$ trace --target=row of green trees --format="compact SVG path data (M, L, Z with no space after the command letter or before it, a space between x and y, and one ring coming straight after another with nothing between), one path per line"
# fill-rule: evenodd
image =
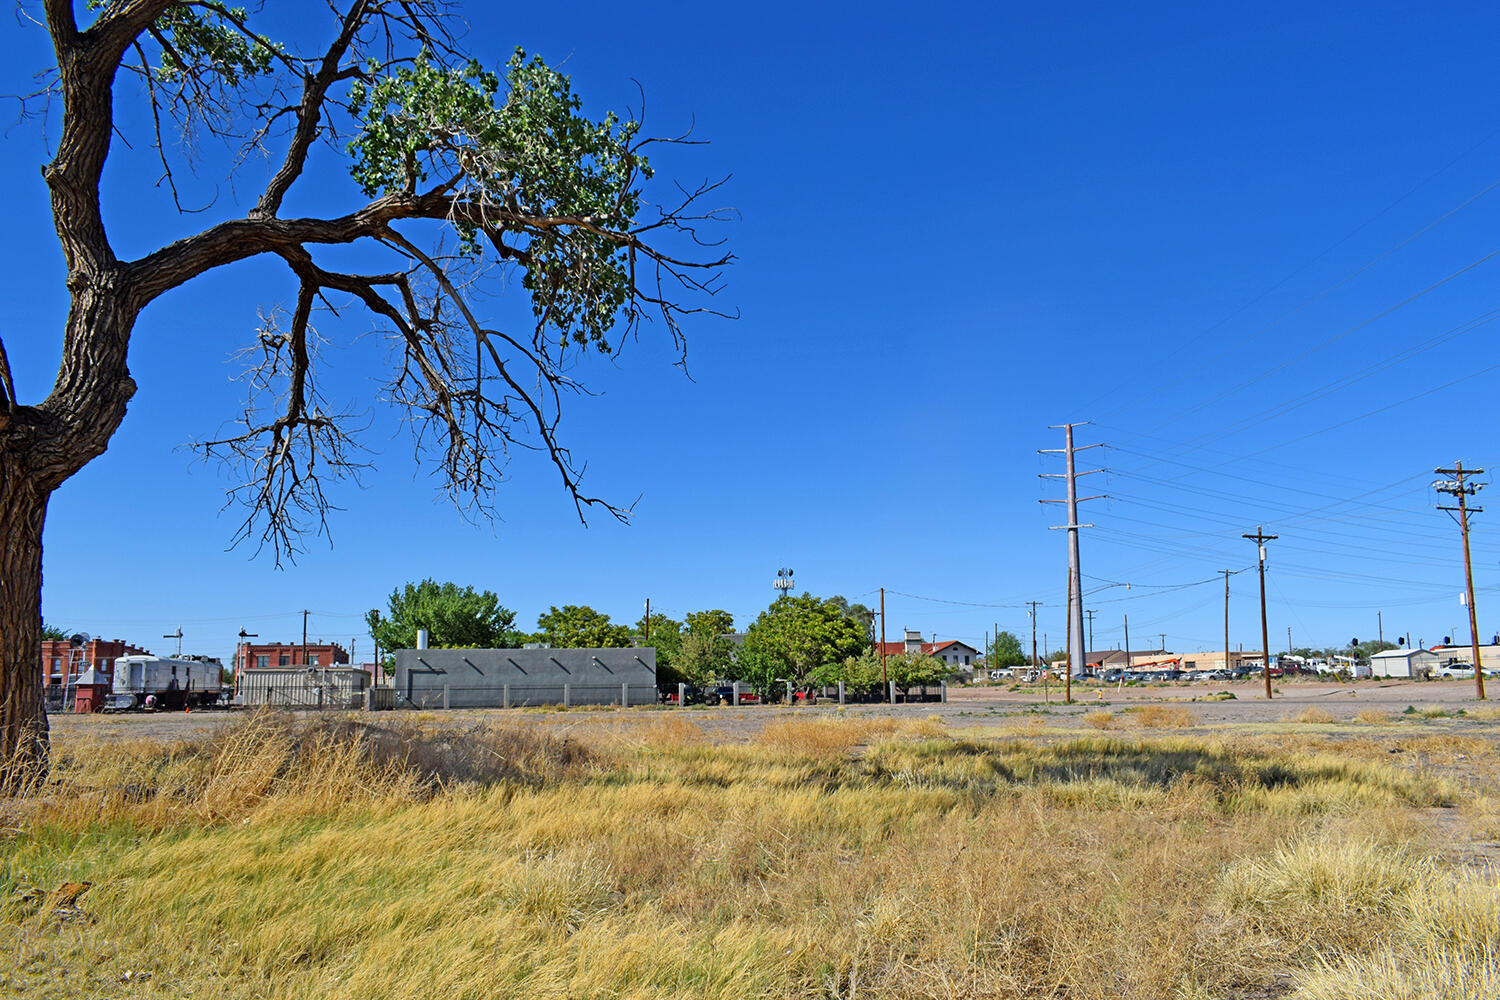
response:
M808 594L780 597L747 626L741 643L734 640L734 617L722 608L690 612L681 621L660 613L641 618L633 627L612 622L609 616L585 605L554 606L538 617L535 632L516 628L515 613L501 605L495 592L428 579L393 590L385 613L372 612L366 617L371 634L385 650L414 647L419 627L428 629L430 646L441 648L514 648L534 642L561 648L629 647L637 640L656 649L659 682L708 685L721 680L741 681L762 692L770 692L789 681L796 687L843 682L852 690L877 689L883 684L880 659L873 647L873 611L839 596L823 598ZM884 676L904 690L939 682L950 671L940 659L916 654L886 657Z

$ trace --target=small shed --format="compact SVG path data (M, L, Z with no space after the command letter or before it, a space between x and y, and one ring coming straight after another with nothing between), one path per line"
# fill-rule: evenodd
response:
M1372 675L1376 677L1423 679L1430 679L1434 670L1439 666L1441 659L1437 653L1424 648L1416 649L1394 649L1371 654L1370 665Z
M91 666L76 678L73 712L85 714L102 711L111 685L111 680Z

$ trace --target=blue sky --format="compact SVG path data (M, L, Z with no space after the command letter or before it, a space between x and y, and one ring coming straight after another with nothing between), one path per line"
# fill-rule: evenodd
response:
M1096 648L1118 645L1127 613L1133 646L1216 649L1222 633L1222 571L1252 567L1256 525L1274 533L1268 573L1271 643L1331 645L1376 633L1466 637L1458 534L1430 487L1436 465L1496 466L1500 257L1500 127L1493 106L1493 6L1477 4L1260 5L1239 10L1199 5L759 5L743 10L585 4L470 6L472 48L497 66L517 43L565 65L591 113L648 101L648 132L694 132L712 143L663 154L658 182L733 176L721 199L741 216L722 230L737 258L721 300L742 318L690 325L690 380L674 369L666 338L649 334L614 361L580 366L598 396L573 400L562 425L594 492L638 507L629 527L599 516L584 528L543 462L517 457L494 524L469 524L439 498L398 423L372 400L384 355L360 316L325 326L332 385L369 419L373 470L337 495L331 533L286 570L229 543L240 517L222 508L226 477L179 447L235 418L241 400L231 356L253 331L257 307L291 304L295 290L281 269L256 261L209 276L154 303L136 328L131 365L140 389L110 449L55 495L47 518L44 607L49 622L161 648L179 623L189 650L226 655L238 629L295 641L307 607L313 635L370 648L360 617L404 581L430 576L495 590L526 626L551 604L584 603L633 622L647 599L669 613L723 606L743 625L768 603L777 567L794 567L800 590L867 601L887 587L888 637L908 627L978 645L993 624L1030 636L1024 601L1040 600L1039 629L1055 649L1064 630L1065 559L1056 480L1056 423L1083 420L1089 478L1082 553ZM49 147L37 122L6 132L5 340L23 396L40 399L54 374L67 298L39 169ZM132 150L117 144L106 179L108 221L119 253L129 256L243 209L265 174L254 162L231 184L210 147L188 193L210 210L179 218L157 181L132 85L116 95ZM1486 513L1475 518L1474 555L1481 633L1500 630L1500 539ZM50 55L39 28L6 19L4 92L25 92ZM359 192L328 155L296 211L346 211ZM1232 578L1231 644L1259 647L1254 574ZM503 289L488 301L500 323L522 304Z

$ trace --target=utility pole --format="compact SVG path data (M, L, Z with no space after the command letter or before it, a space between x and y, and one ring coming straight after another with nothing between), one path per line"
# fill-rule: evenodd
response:
M1452 469L1437 468L1435 472L1452 478L1434 483L1434 490L1457 497L1458 507L1438 506L1453 516L1460 526L1464 558L1465 580L1465 595L1471 629L1471 654L1475 674L1476 696L1480 701L1485 699L1483 666L1479 650L1476 604L1473 583L1469 539L1469 514L1483 511L1482 507L1468 507L1467 497L1477 493L1485 484L1466 481L1471 477L1483 474L1483 469L1464 470L1461 461L1456 461Z
M1377 611L1378 644L1383 646L1383 620L1381 612Z
M1267 629L1265 583L1265 543L1278 537L1274 535L1264 535L1263 526L1258 526L1257 532L1254 536L1247 533L1241 536L1258 544L1258 562L1260 586L1261 623L1263 654L1263 672L1265 696L1268 700L1273 697L1269 669L1269 647Z
M1124 678L1125 672L1130 670L1132 666L1130 652L1130 646L1128 626L1128 613L1123 616L1124 622L1124 628L1125 662L1121 672L1118 686L1121 691L1123 688Z
M880 658L882 673L882 693L884 697L890 697L886 663L886 646L885 635L886 621L884 595L884 588L880 587L880 617L881 621L880 640Z
M1073 429L1084 422L1052 425L1050 429L1065 429L1065 449L1040 449L1039 453L1063 453L1066 459L1066 474L1042 474L1042 478L1066 478L1066 501L1044 500L1040 502L1067 502L1067 524L1060 526L1051 526L1049 530L1064 530L1068 531L1069 583L1069 610L1068 614L1069 662L1065 702L1071 704L1071 676L1084 670L1082 650L1084 639L1081 576L1078 529L1093 526L1079 523L1076 505L1082 500L1097 499L1103 495L1079 498L1077 494L1077 477L1103 471L1098 469L1077 472L1075 460L1075 452L1102 445L1098 444L1075 447Z
M378 636L378 631L380 620L380 613L378 609L372 609L370 614L372 619L371 634L374 645L374 669L372 673L373 684L379 685L382 680L382 668L380 658L380 642Z
M645 601L645 626L644 641L646 645L650 646L650 626L651 622L650 601L649 596Z
M1159 638L1160 644L1159 649L1164 655L1166 651L1165 640L1165 634L1159 634Z
M1088 644L1085 653L1085 667L1087 670L1088 662L1088 658L1092 655L1093 643L1092 628L1095 614L1098 613L1094 610L1086 610L1085 613L1088 619L1087 626L1087 638Z
M1037 640L1036 617L1036 610L1041 602L1032 601L1028 602L1029 608L1029 613L1031 621L1031 636L1032 654L1031 661L1033 671L1039 668L1039 662L1037 656Z
M1224 603L1224 670L1232 670L1229 635L1230 577L1233 571L1229 570L1222 570L1225 580Z
M305 667L308 665L307 642L307 626L309 611L305 609L302 613L303 618L301 651L302 659L301 665Z
M1289 626L1287 630L1288 646L1288 654L1289 656L1293 654L1293 649L1292 628Z

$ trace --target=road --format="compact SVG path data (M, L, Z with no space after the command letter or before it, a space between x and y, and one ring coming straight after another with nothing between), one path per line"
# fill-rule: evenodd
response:
M1350 683L1293 680L1275 684L1275 697L1268 702L1259 683L1236 684L1188 682L1121 689L1107 685L1073 685L1074 704L1063 705L1061 687L1053 686L1046 701L1040 688L1012 691L1000 685L951 688L948 704L850 705L843 710L847 716L938 717L951 729L1013 728L1022 719L1043 718L1048 729L1088 729L1084 716L1093 711L1112 711L1123 726L1131 717L1129 709L1151 704L1178 705L1191 716L1191 729L1220 729L1290 722L1310 707L1327 711L1337 723L1352 722L1360 712L1381 711L1395 720L1408 708L1470 713L1470 722L1488 728L1495 720L1478 721L1472 715L1485 715L1490 704L1477 702L1472 680L1419 682L1368 679ZM418 715L425 721L451 720L459 725L512 723L583 735L591 731L616 731L630 723L679 714L699 725L714 741L739 742L752 738L767 722L786 717L787 707L769 706L628 709L608 708L425 711ZM111 741L146 739L164 741L193 739L245 717L240 711L201 711L189 713L135 713L80 716L67 713L51 717L53 739L63 741L86 736ZM789 710L811 715L836 717L839 707L826 701ZM1500 681L1494 682L1495 695L1500 698Z

